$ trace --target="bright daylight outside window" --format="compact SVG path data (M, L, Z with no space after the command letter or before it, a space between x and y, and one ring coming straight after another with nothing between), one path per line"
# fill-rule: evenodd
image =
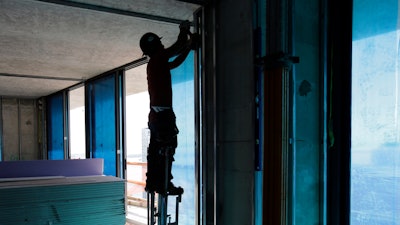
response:
M85 140L85 113L84 90L84 86L76 89L69 91L69 100L70 132L70 155L71 159L85 159L86 154L85 153L86 149Z
M399 224L400 218L400 83L399 74L400 70L399 51L400 33L398 21L398 0L376 1L355 0L353 7L353 22L352 77L352 122L351 127L352 131L351 178L351 225L377 224L382 225L389 225Z

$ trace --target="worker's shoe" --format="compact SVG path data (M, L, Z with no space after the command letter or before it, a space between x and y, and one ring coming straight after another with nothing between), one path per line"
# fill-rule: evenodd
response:
M184 191L185 190L181 187L176 187L171 181L168 186L167 192L166 194L163 187L162 189L162 185L158 183L159 184L154 184L147 182L146 184L145 191L151 193L151 192L155 192L163 195L167 194L168 195L182 195Z
M168 193L166 194L171 195L182 195L184 191L184 189L183 188L179 186L180 187L175 187L173 183L171 182L169 182L168 189Z

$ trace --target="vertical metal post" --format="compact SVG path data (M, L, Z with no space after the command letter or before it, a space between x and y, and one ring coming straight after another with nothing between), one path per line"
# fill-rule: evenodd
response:
M63 91L62 95L63 97L63 121L63 133L64 159L70 159L69 139L70 139L69 128L69 96L68 98L69 92L67 91Z
M150 207L152 210L152 207L150 205L151 200L150 199L150 192L147 192L147 206L146 204L147 208L147 225L150 225L150 221L152 217L152 214L150 212Z
M126 134L126 128L124 122L126 120L125 91L125 69L121 69L116 71L115 78L115 101L116 105L115 109L116 121L116 147L117 151L116 152L116 177L126 178L126 155L127 155L125 146Z
M18 122L18 158L19 156L18 160L21 160L22 154L21 136L21 120L20 103L20 99L18 99L17 102L17 106Z
M155 220L156 213L155 202L155 193L153 192L148 192L147 195L147 225L154 225L156 221Z
M2 105L3 105L2 103L3 97L0 97L0 162L3 161L3 122Z
M195 225L201 224L200 223L202 212L200 199L202 199L202 186L203 180L201 175L203 167L202 158L202 133L201 124L203 124L202 119L202 89L203 91L202 82L203 77L202 72L203 62L202 45L200 45L200 49L195 50L194 57L194 86L195 106L194 104L195 112L195 176ZM194 32L200 34L203 41L203 15L204 11L202 7L195 12L193 16L194 20Z
M48 147L47 138L47 131L46 127L47 121L47 112L46 114L47 108L46 100L43 96L42 98L38 100L38 107L39 113L38 117L40 122L38 124L39 128L40 126L39 135L39 139L37 140L40 140L42 144L40 148L40 155L41 155L40 159L48 159L48 157L47 150L48 152L47 145Z
M292 43L292 31L291 12L290 8L292 5L292 0L271 0L266 2L266 53L267 57L265 61L264 74L264 100L269 103L264 105L264 148L270 151L264 151L263 160L264 164L263 183L263 224L285 224L289 222L290 216L288 205L290 200L289 195L288 182L289 184L288 157L290 148L289 139L292 131L289 123L291 106L290 105L290 74L284 64L279 64L285 57L291 53ZM283 59L276 60L280 56L277 56L283 53Z

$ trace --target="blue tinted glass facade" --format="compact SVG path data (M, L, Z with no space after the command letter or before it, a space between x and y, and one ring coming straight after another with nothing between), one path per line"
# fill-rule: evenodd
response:
M89 139L90 145L89 151L92 158L104 158L104 174L107 175L117 176L116 163L116 96L116 84L115 75L111 75L95 81L87 86L90 92L89 97L89 103L88 107L90 116L89 123L89 131L91 135Z
M176 117L176 123L179 130L178 139L178 145L175 156L175 161L173 164L172 173L174 177L172 181L178 186L182 186L184 189L184 196L180 205L179 218L179 222L183 224L195 224L195 204L196 200L195 191L195 153L194 100L194 55L192 51L183 64L177 68L171 71L172 75L173 101L173 106ZM173 209L174 205L174 201L168 206L168 210Z
M64 159L64 130L63 97L63 93L58 94L54 95L47 98L47 131L48 159L57 160Z
M371 224L387 225L400 224L400 123L399 98L400 94L399 67L399 0L378 1L366 0L355 0L353 4L353 31L352 54L352 70L351 147L351 198L350 225L357 225Z

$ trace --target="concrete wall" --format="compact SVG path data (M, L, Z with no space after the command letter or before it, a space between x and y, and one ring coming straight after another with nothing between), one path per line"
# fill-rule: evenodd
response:
M3 98L1 101L1 116L2 124L1 128L2 138L2 160L6 161L19 160L35 160L40 158L38 145L37 124L37 119L36 100L8 98Z
M252 1L234 0L222 0L217 3L215 16L216 46L215 52L216 56L215 86L216 96L216 129L217 134L216 159L216 214L217 212L215 224L248 225L253 225L254 201L254 162L255 140L255 84L253 66L252 40L253 36L252 17Z

